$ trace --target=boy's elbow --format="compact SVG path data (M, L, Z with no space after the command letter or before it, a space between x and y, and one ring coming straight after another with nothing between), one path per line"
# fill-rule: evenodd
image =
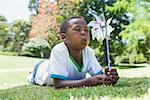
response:
M64 88L64 84L63 86L62 80L56 79L54 79L54 87L57 89Z

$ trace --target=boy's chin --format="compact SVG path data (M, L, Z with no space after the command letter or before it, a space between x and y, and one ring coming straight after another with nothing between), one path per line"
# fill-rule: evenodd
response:
M84 45L81 47L77 49L81 50L86 49L84 48L88 45Z
M81 46L83 47L77 47L73 49L79 51L80 51L84 49L86 46Z

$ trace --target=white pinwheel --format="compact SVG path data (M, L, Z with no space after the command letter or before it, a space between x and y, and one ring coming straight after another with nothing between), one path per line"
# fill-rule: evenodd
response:
M93 21L89 22L88 27L91 26L92 28L91 33L92 31L92 38L94 41L96 37L97 40L103 40L107 37L106 36L106 30L109 37L110 37L110 33L115 29L113 28L109 25L111 21L111 19L110 17L107 21L107 25L106 24L105 26L105 20L103 19L99 16L95 14L90 13L95 17L96 21ZM107 30L106 29L106 25L107 26Z

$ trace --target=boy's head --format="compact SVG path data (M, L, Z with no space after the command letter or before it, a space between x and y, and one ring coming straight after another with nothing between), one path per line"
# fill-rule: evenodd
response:
M84 17L76 16L72 16L74 17L71 17L67 19L63 22L61 24L60 30L61 36L64 42L72 49L81 50L85 48L88 43L89 37L89 35L86 21L82 18Z

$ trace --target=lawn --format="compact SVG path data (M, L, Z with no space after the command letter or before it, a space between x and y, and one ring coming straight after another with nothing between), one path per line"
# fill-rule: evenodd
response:
M28 57L24 57L12 56L8 56L0 55L0 89L4 89L16 86L28 84L28 81L27 83L26 78L29 72L33 67L36 62L40 60L46 60L44 59L34 58Z
M0 70L3 69L7 69L22 68L31 68L35 63L36 62L39 60L45 60L43 59L36 58L26 57L12 56L10 56L0 55Z
M150 66L148 64L140 65L124 65L116 66L114 67L118 69L119 76L121 77L118 82L115 86L105 86L105 85L94 87L88 87L69 89L68 88L62 89L57 90L50 86L42 86L32 85L27 82L26 79L28 72L33 66L33 64L37 61L42 59L25 57L4 56L0 56L0 100L9 99L23 99L27 100L48 99L57 99L61 100L72 99L99 99L101 98L107 100L113 99L114 100L118 99L119 100L122 98L135 99L139 99L139 100L143 99L147 98L146 99L150 98L150 79L149 70ZM148 93L148 89L149 87L149 91Z
M52 100L50 99L59 100L65 100L73 98L72 100L76 98L79 99L83 98L88 99L90 98L93 99L107 98L108 100L112 99L116 100L118 98L118 100L120 100L119 98L129 98L127 99L135 98L140 100L143 98L147 98L147 100L150 96L150 94L148 94L148 88L150 88L150 82L150 78L121 78L115 86L105 86L105 85L94 87L85 87L78 89L80 88L68 89L69 88L63 89L55 90L54 87L46 86L30 85L26 85L0 91L1 100L2 99L10 99L15 100L15 99L34 100L38 100L36 99L43 100Z

